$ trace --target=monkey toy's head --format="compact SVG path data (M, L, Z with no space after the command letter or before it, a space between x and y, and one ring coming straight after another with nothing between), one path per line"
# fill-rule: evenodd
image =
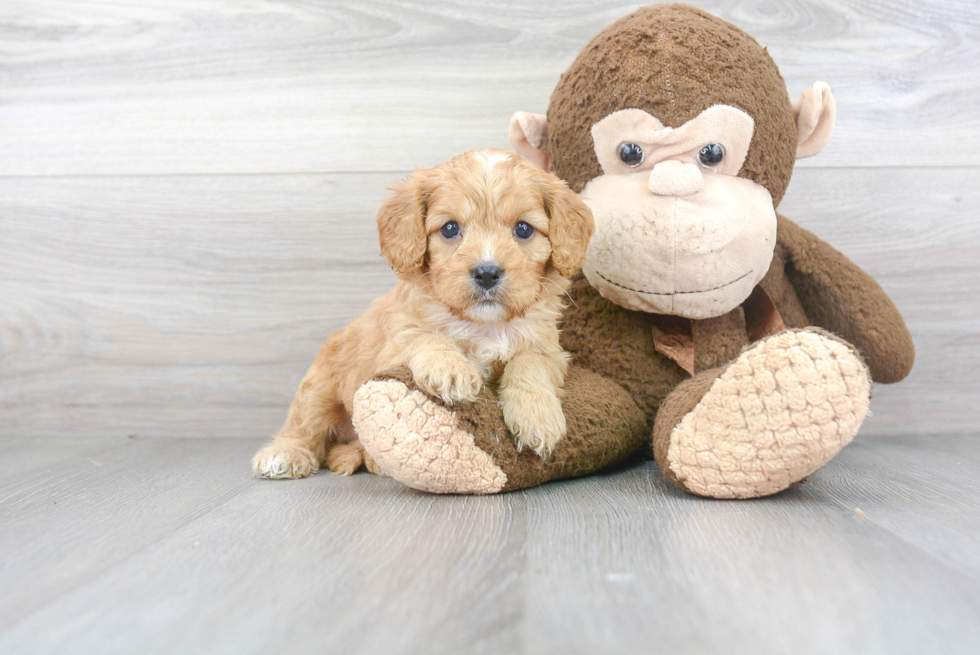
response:
M723 315L743 303L769 269L776 240L776 206L787 188L795 159L819 153L831 134L836 111L828 86L818 82L791 104L783 79L768 53L751 37L725 21L685 5L653 5L615 22L590 42L566 72L553 93L547 116L518 112L511 121L511 143L519 153L567 181L591 207L597 225L582 269L590 282L603 296L629 309L700 319Z

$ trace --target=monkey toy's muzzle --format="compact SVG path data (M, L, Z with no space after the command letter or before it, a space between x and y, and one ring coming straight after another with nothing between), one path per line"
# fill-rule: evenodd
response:
M581 195L594 214L596 228L582 269L592 286L612 301L629 309L701 319L723 315L743 302L766 273L770 265L776 240L776 217L771 196L766 189L750 180L709 171L689 170L694 164L663 162L650 171L599 176L588 183ZM664 171L664 163L677 168Z

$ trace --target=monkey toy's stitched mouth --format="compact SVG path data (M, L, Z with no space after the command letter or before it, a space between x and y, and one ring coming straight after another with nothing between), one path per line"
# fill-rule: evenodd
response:
M676 295L693 294L705 293L722 289L732 285L751 275L753 271L749 271L729 282L707 289L690 291L658 292L642 290L626 286L610 279L599 271L595 271L603 280L615 286L631 292L644 294L668 297Z

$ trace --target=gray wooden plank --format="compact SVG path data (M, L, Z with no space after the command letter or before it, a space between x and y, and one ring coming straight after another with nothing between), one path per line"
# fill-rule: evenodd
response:
M0 181L0 367L0 404L7 413L0 432L7 435L102 434L153 436L265 436L275 432L295 387L321 342L394 285L394 277L379 254L374 215L384 189L398 174L238 177L86 178Z
M980 437L971 435L953 439L940 435L900 436L859 439L847 449L846 454L813 480L813 491L833 500L863 519L887 530L955 570L969 574L973 580L980 581L980 510L976 501L980 494Z
M345 479L323 473L295 483L251 480L246 465L254 440L106 440L106 447L119 446L97 468L82 460L73 469L24 482L17 493L0 502L0 587L0 652L67 653L167 652L546 653L750 652L973 653L980 647L980 573L962 549L980 538L980 510L967 500L980 484L975 438L871 439L861 441L804 484L770 499L731 502L697 499L671 488L650 462L506 496L444 497L415 493L390 480L364 474ZM34 451L79 448L79 440L34 440Z
M515 110L543 111L560 74L595 33L637 6L630 2L424 2L420 1L351 3L259 0L248 4L193 0L120 4L72 0L9 0L0 7L0 163L1 175L380 171L430 165L470 148L506 145L506 122ZM980 7L972 0L899 1L787 0L753 3L704 0L694 3L744 27L774 54L794 97L819 78L831 83L840 107L838 134L823 154L803 166L980 165L980 118L973 109L980 101Z
M975 653L980 646L980 578L933 557L825 497L813 484L805 484L770 499L742 502L704 500L688 496L670 486L651 463L611 479L593 478L566 485L549 485L528 496L527 562L528 653L650 652L650 648L673 653L749 652L754 653L871 653L894 654L929 652ZM975 522L976 507L968 509Z
M216 443L206 440L104 440L97 452L92 451L93 440L51 439L32 442L35 471L0 490L0 587L0 631L5 630L25 617L49 605L55 598L93 580L188 522L204 515L251 483L249 458L260 442L231 440ZM51 454L74 453L73 460L52 462ZM49 462L49 466L36 467L37 462Z
M247 453L258 444L244 440L158 440L154 459L109 463L77 493L90 501L86 507L75 507L71 523L46 506L54 496L63 505L63 492L48 484L30 494L38 508L0 517L7 543L0 545L0 553L18 545L26 553L4 579L10 618L0 629L0 652L67 653L341 652L440 653L517 653L521 629L524 503L520 495L480 498L424 495L390 480L365 474L346 478L323 473L301 481L277 482L250 479ZM51 551L64 534L81 550L107 549L107 562L87 572L74 553ZM57 579L58 595L38 592L54 575L50 570L65 556L73 557L72 569L85 579L72 586ZM11 520L29 524L33 529L8 529ZM119 492L128 486L140 499ZM182 515L182 521L170 521L170 513ZM152 483L136 481L148 475ZM223 494L213 488L228 485Z
M262 437L275 433L297 383L323 340L388 289L395 280L379 254L373 216L385 187L403 172L331 175L25 178L0 180L0 436L179 436ZM910 379L892 387L877 387L865 434L914 433L971 433L975 428L973 401L980 393L980 307L978 303L980 227L967 208L980 205L978 169L799 169L781 210L843 251L879 279L904 314L916 341L918 360Z
M4 476L0 479L0 504L10 494L41 474L61 469L65 466L87 461L93 466L99 466L105 454L119 449L123 439L92 438L81 436L65 439L2 437L2 459L5 470Z
M93 457L106 448L106 439L94 439L76 438L67 443L67 447L44 447L46 441L39 438L26 438L6 437L3 441L3 460L6 474L0 481L0 498L3 498L3 488L21 483L18 475L33 476L38 469L48 469L58 466L67 461L75 460L81 457Z

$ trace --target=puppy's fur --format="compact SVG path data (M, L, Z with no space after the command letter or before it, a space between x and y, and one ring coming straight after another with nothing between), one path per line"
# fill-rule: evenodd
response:
M400 280L393 290L373 303L366 313L329 338L302 381L281 432L252 460L255 473L268 478L302 478L324 464L337 473L350 474L365 463L370 471L375 469L354 436L349 419L355 391L374 376L399 366L409 367L419 388L451 405L473 400L485 382L494 381L506 423L520 443L546 456L567 431L560 398L569 358L560 347L557 325L568 280L580 268L594 226L590 210L561 180L518 157L500 150L470 151L432 169L420 169L391 188L394 193L381 207L378 217L381 250ZM477 267L501 268L498 282L488 290L477 282ZM514 229L521 220L534 228L529 239ZM460 234L447 238L441 229L454 220Z

